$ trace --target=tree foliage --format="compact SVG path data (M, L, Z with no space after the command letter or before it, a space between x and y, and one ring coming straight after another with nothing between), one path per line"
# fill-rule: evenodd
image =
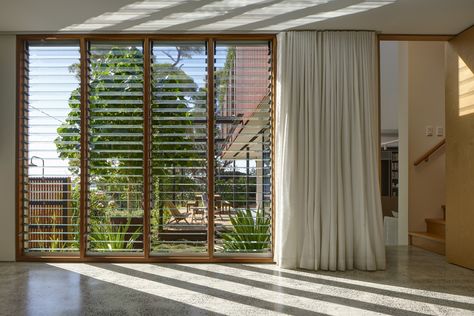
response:
M89 167L88 172L92 182L102 183L127 182L131 184L143 183L143 137L136 137L144 134L143 125L144 116L143 107L143 78L142 74L143 62L136 62L144 59L142 51L134 47L117 47L104 54L94 56L94 51L91 52L88 74L88 155ZM178 57L168 64L153 64L152 86L154 91L158 89L162 96L152 98L153 119L152 126L159 124L160 117L166 116L169 120L165 123L169 126L166 131L168 136L162 137L159 129L153 128L151 141L154 154L153 171L161 174L154 174L154 181L158 182L159 177L165 169L160 167L177 167L188 166L194 155L193 150L197 145L193 144L193 135L193 119L199 106L195 101L201 98L196 92L202 91L194 81L178 64L181 58L193 53L192 49L182 50L178 47ZM76 145L80 143L80 92L78 88L70 94L69 105L70 111L64 123L57 129L58 135L55 142L60 157L68 160L71 172L77 176L81 149ZM181 159L166 162L163 158L170 146L181 153ZM103 191L123 191L123 185L109 186ZM69 70L78 72L79 66L74 66ZM169 108L166 112L154 111L163 108ZM171 181L165 177L162 177L161 182ZM190 172L188 181L193 181ZM116 200L121 200L118 195Z
M113 186L109 184L128 182L131 186L143 183L143 144L138 141L136 135L143 135L143 76L139 75L143 67L143 54L141 50L135 47L117 47L99 55L91 52L88 68L88 153L89 167L88 172L92 183L109 183L108 187L96 188L102 198L94 198L90 192L91 208L101 213L107 210L129 208L138 209L142 207L138 201L135 205L114 205L114 201L130 200L130 193L134 201L140 199L136 192L127 192L122 185ZM170 200L174 197L159 188L172 186L175 179L169 175L174 172L180 172L179 184L185 184L188 192L199 191L206 181L200 183L199 176L194 159L199 156L194 151L206 149L195 142L197 137L189 136L195 133L195 121L206 107L205 91L196 84L193 78L184 71L181 62L183 58L189 58L195 53L199 53L202 48L176 46L177 55L166 54L171 62L152 65L152 93L159 91L161 95L152 97L152 136L151 140L153 155L152 168L153 196L156 203L160 200ZM60 157L69 161L70 172L78 176L80 157L80 109L80 90L76 89L71 94L69 101L70 112L63 124L57 129L58 135L55 141ZM228 93L229 81L235 61L235 49L229 49L223 68L215 72L217 100L217 108L223 107ZM246 182L244 173L236 179L237 184L232 180L236 174L221 179L216 182L226 199L246 200ZM217 174L227 174L230 161L216 160ZM156 127L162 118L166 118L166 136ZM178 152L173 155L174 160L167 159L169 149ZM69 71L79 74L79 65L73 65ZM250 190L255 192L255 179L251 177ZM107 191L120 192L108 196L102 194ZM218 136L220 131L218 123L215 128ZM101 203L91 202L105 200ZM125 127L118 130L118 126ZM188 193L190 199L193 194Z

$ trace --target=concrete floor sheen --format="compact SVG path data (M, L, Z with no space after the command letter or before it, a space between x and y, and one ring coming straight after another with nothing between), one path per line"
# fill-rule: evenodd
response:
M309 315L474 315L474 271L446 263L444 257L411 247L387 247L387 270L375 272L352 271L346 272L317 272L281 269L275 265L253 264L115 264L93 263L82 264L64 263L0 263L0 315L272 315L276 314Z

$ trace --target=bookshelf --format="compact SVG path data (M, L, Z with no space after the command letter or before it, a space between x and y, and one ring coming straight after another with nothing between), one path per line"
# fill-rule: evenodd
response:
M381 158L382 160L381 164L382 166L381 170L382 192L382 196L394 197L398 196L399 178L398 147L390 147L382 150Z

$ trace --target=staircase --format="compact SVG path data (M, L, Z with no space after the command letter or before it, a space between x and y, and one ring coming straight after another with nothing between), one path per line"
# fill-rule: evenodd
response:
M429 218L425 219L427 230L426 232L409 232L409 244L441 255L445 255L445 228L446 224L445 217L445 207L443 204L443 219L431 219Z

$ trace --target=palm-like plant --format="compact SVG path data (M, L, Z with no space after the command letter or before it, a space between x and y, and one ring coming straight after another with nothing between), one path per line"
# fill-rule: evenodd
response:
M131 219L129 218L126 224L118 225L112 225L110 221L107 221L107 224L102 224L98 223L94 225L91 225L91 232L89 238L91 244L91 248L97 250L105 250L109 251L118 250L124 250L133 249L134 242L138 239L142 231L141 227L137 228L134 232L129 232L130 225ZM128 239L126 239L126 235L130 235Z
M232 232L224 233L221 235L224 240L224 251L229 252L261 252L267 248L270 241L270 235L269 231L271 222L270 218L265 216L263 210L257 210L255 217L253 215L250 209L244 210L238 210L235 216L231 216L230 220L233 226Z

